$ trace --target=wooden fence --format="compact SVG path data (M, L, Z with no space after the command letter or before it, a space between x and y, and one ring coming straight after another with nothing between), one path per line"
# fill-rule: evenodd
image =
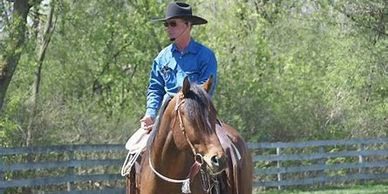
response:
M314 187L326 185L339 185L345 183L362 183L369 180L378 181L388 181L388 138L380 138L378 139L357 139L343 140L313 141L294 143L250 143L249 146L252 150L255 163L255 187L260 188L276 187L280 189L287 186L309 185L309 187Z
M119 176L120 168L126 155L123 145L63 145L59 146L12 148L0 148L0 193L74 193L98 193L103 194L120 193L124 193L124 188L125 183L123 177Z
M372 180L384 181L388 179L388 138L381 138L377 139L361 139L299 142L300 143L249 143L255 164L254 185L257 189L261 189L273 187L281 189L292 186L306 185L313 187L328 185L336 185L349 182L354 183ZM64 145L60 146L17 148L0 148L0 193L87 193L98 193L102 194L119 193L124 193L124 179L119 175L120 169L126 155L123 145Z

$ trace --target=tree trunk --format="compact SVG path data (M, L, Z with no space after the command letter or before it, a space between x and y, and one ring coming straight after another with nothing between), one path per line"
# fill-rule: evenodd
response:
M0 113L3 106L3 104L6 94L9 85L16 68L21 55L25 40L27 16L31 6L28 2L28 0L15 0L13 7L14 11L12 17L10 26L9 37L6 41L6 47L5 53L1 54L0 59Z
M42 69L46 51L50 41L54 27L53 20L54 5L52 4L49 11L47 21L42 37L42 42L39 49L38 48L37 60L37 64L35 72L35 77L32 90L31 101L31 105L30 103L31 108L27 130L26 146L28 146L32 145L34 126L33 126L36 114L39 94L40 89L41 75L41 71Z

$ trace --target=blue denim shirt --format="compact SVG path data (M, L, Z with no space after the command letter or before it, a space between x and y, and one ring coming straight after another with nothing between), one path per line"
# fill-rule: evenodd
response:
M154 60L150 74L150 77L147 95L147 102L146 115L155 118L166 94L167 95L173 96L179 91L183 84L183 80L187 75L191 83L203 84L212 74L213 78L213 85L209 95L213 95L217 82L217 63L215 55L210 49L192 39L183 53L179 51L174 43L163 49Z

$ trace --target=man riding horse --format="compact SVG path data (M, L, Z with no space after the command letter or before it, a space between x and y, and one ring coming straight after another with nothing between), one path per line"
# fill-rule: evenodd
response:
M147 104L145 116L140 120L141 128L127 141L126 148L130 151L121 173L129 178L129 186L135 187L134 175L136 170L135 165L137 158L145 149L147 140L150 132L153 128L154 124L157 119L157 115L165 101L176 95L178 91L182 88L183 82L186 76L191 83L203 84L212 76L212 85L209 91L210 96L213 95L217 84L217 61L214 52L209 48L194 40L191 35L191 31L194 25L202 25L207 23L207 20L192 14L192 10L191 6L185 3L177 2L172 2L167 6L165 18L153 20L163 23L171 43L161 51L154 60L150 74L147 96ZM240 143L230 138L233 134L226 134L228 130L224 131L220 125L217 126L218 137L223 144L224 149L230 148L235 155L239 155L238 150L234 144Z

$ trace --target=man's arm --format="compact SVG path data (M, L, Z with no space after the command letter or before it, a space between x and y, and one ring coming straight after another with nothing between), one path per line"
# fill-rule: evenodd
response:
M211 76L213 76L213 83L210 92L211 97L213 95L218 82L217 71L217 61L214 53L210 50L209 49L209 53L204 56L205 58L204 62L201 65L201 74L199 80L197 81L201 84L207 81L210 77Z
M166 92L164 88L165 83L160 70L158 63L154 61L150 75L149 84L147 94L147 104L146 111L145 115L150 117L153 119L155 118L160 107L164 96Z

